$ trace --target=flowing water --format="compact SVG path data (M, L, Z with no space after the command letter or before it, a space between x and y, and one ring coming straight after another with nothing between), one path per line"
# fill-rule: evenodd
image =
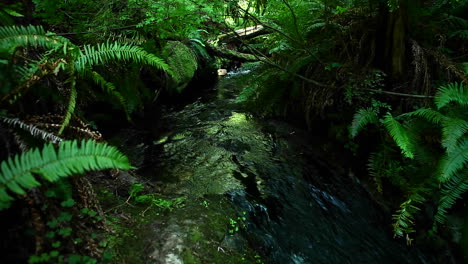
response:
M408 247L401 241L393 240L388 225L388 216L383 216L363 188L350 179L337 164L330 165L324 153L314 142L321 139L311 139L307 133L280 121L255 119L248 114L236 103L235 97L239 90L240 80L253 77L249 70L226 76L220 81L211 95L184 106L180 109L167 111L163 120L166 127L165 134L153 143L159 161L155 170L163 193L174 196L185 196L188 200L197 202L182 209L169 220L173 226L160 231L169 237L169 230L179 230L175 237L181 237L178 253L184 251L181 247L191 247L190 260L179 258L173 255L162 256L159 248L152 258L166 259L160 263L238 263L227 259L229 252L242 251L247 247L258 254L257 263L435 263L415 247ZM183 225L199 226L204 224L220 239L212 247L216 254L226 254L226 262L223 257L213 260L193 257L204 253L191 244L199 243L196 236L205 236L207 241L210 236L206 234L197 235L193 229L183 229ZM219 232L214 215L208 215L209 208L215 208L221 216L234 221L225 223ZM206 205L198 211L194 209L198 203ZM207 233L198 227L193 227L203 233Z

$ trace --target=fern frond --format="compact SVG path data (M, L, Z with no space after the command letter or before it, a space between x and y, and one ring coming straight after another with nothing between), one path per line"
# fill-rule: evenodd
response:
M464 19L460 17L451 15L447 15L445 20L443 22L449 25L453 28L468 28L468 20Z
M47 49L51 49L56 48L62 46L65 42L69 42L69 40L65 38L54 35L45 31L42 26L27 25L29 26L10 26L0 27L0 50L9 51L19 46L29 46L42 47Z
M391 114L392 113L387 113L383 121L383 123L390 135L394 140L399 147L400 147L402 154L406 157L410 158L414 158L413 149L414 149L411 141L407 131L403 127Z
M468 30L459 30L455 31L450 34L449 33L449 37L459 37L459 38L464 40L468 40Z
M114 84L105 80L103 76L102 76L98 73L94 71L90 72L92 80L98 85L107 93L116 97L124 110L128 121L129 120L131 119L129 113L127 103L125 99L122 95L117 89L114 85Z
M440 198L438 207L437 212L435 216L436 221L442 224L445 222L446 218L447 212L456 202L468 189L468 178L465 170L464 174L458 175L454 175L450 180L450 181L445 184L441 193L442 197Z
M350 133L352 138L356 137L359 132L368 124L375 123L377 123L378 119L377 113L376 109L372 108L368 108L364 109L361 109L354 115L352 123L350 127Z
M100 143L90 140L80 142L80 144L76 141L63 141L59 146L57 152L52 144L45 145L41 150L37 149L31 150L20 155L16 155L1 163L0 176L0 209L8 208L13 199L7 191L22 195L25 193L25 189L30 189L40 185L34 175L40 175L48 181L54 182L64 177L70 176L74 174L80 174L92 170L100 170L112 168L121 169L131 169L132 167L129 163L128 158L115 148L104 143Z
M464 87L463 83L451 83L445 86L442 86L439 88L435 98L435 103L438 109L440 109L445 106L451 102L455 102L459 104L461 106L468 106L468 90Z
M239 94L236 99L237 104L238 103L242 103L255 98L255 96L257 93L258 86L255 84L244 87L243 89Z
M442 145L446 148L448 153L453 152L456 147L458 142L462 137L468 133L468 121L462 119L454 118L446 118L443 123L442 132Z
M400 115L400 117L418 117L423 118L432 123L438 125L442 123L446 118L444 115L437 111L431 109L425 108L420 108L418 110Z
M448 153L441 159L439 167L440 169L440 179L442 182L446 182L452 179L457 172L465 167L468 162L468 138L465 137L456 147L453 151Z
M414 219L414 215L420 210L417 205L425 202L427 194L431 192L432 188L427 188L425 184L411 189L410 194L406 200L400 206L400 208L392 217L394 221L393 225L395 237L401 237L408 234L415 232L413 228L415 224Z
M415 201L410 198L401 204L399 209L392 217L394 221L393 225L394 233L394 237L401 237L405 234L409 234L415 232L414 228L414 214L420 209L414 205Z
M83 72L88 67L92 67L96 65L102 65L108 63L120 61L132 61L141 64L147 64L171 74L172 73L168 66L164 61L164 60L146 51L140 47L125 43L124 44L117 42L112 43L106 42L108 43L102 43L95 46L87 45L83 46L83 50L80 52L80 56L75 61L75 67L78 72Z
M62 141L63 141L63 139L53 134L46 131L40 129L33 125L24 123L24 122L16 118L12 118L0 117L0 120L12 126L15 126L27 131L33 136L42 138L44 140L54 143L58 143Z
M69 100L66 113L65 113L63 121L58 133L58 135L61 135L65 128L69 123L75 110L77 95L76 84L76 80L73 76L70 81L71 83Z
M190 47L197 58L198 62L207 61L209 61L211 57L207 51L206 48L206 46L201 40L197 39L190 39L189 44Z

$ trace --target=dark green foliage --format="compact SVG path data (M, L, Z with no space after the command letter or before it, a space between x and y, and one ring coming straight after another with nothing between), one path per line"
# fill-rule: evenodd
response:
M456 172L460 171L465 168L468 161L468 139L465 134L465 137L460 144L457 145L452 151L448 152L442 159L440 163L440 178L442 182L446 182L456 176Z
M288 84L287 79L283 73L277 69L268 67L262 64L256 71L254 76L250 76L249 80L242 84L243 89L237 98L236 97L237 102L241 103L251 110L259 113L263 115L280 115L285 113L287 108L291 106L285 102L293 103L294 99L294 93L288 93L291 88ZM282 76L285 79L281 79Z
M17 18L22 17L24 16L21 14L21 3L16 3L12 4L0 4L0 26L6 26L14 24L14 22L13 18Z
M457 201L457 200L461 199L463 194L468 190L468 174L466 170L460 171L455 175L453 175L447 183L445 183L441 191L441 197L439 201L438 208L437 212L435 216L435 219L438 223L443 224L445 223L448 211ZM468 157L465 153L465 162ZM465 151L468 151L466 148Z
M107 42L95 45L85 45L81 48L65 38L56 36L55 34L46 32L40 27L31 26L23 27L13 27L4 27L0 28L0 47L5 52L12 53L13 49L19 46L29 47L28 46L40 47L46 50L39 61L30 61L27 67L19 66L17 68L22 80L15 94L8 94L3 100L16 96L21 95L21 90L25 90L36 82L49 75L66 74L68 81L64 83L69 85L69 94L68 103L62 124L58 133L61 134L70 121L74 113L77 100L78 88L76 84L78 78L88 78L101 87L104 91L118 99L118 103L122 106L128 119L130 119L129 108L126 101L118 90L115 85L104 79L94 68L105 66L112 63L125 62L142 65L148 65L161 70L173 76L173 74L168 65L160 58L146 51L142 48L129 43L112 42ZM189 79L193 77L193 71L192 74L185 78Z
M8 208L14 199L7 191L21 195L26 193L24 191L41 185L37 179L37 175L41 175L46 180L52 182L58 181L59 179L92 170L99 170L113 168L124 169L128 169L132 168L126 157L115 148L104 143L97 143L91 140L80 142L80 144L76 141L63 141L56 151L53 144L46 144L41 150L35 149L13 157L1 163L0 184L0 209Z
M101 75L95 71L90 71L89 74L91 74L91 78L95 84L99 85L106 93L115 97L118 101L124 110L126 114L128 120L130 120L130 116L128 108L127 102L120 92L117 89L114 84L108 81Z
M12 52L15 48L19 46L26 47L31 46L35 47L39 47L47 49L53 49L61 47L66 43L70 42L66 39L47 32L40 26L36 26L30 25L28 26L10 26L0 27L0 52Z
M438 223L444 223L449 210L468 189L468 177L467 173L468 155L468 139L467 92L462 84L451 83L440 87L434 100L437 110L426 108L422 108L412 112L401 115L397 118L403 120L403 125L389 113L383 119L384 128L394 140L404 156L413 159L396 166L392 165L396 157L387 152L386 155L374 154L370 159L370 172L372 176L385 177L390 179L393 184L404 190L408 198L401 204L400 208L394 216L394 231L396 236L402 236L409 233L414 232L414 215L418 210L418 204L425 202L430 192L440 192L440 198L435 219ZM435 136L440 148L434 148L434 142L427 142L427 139ZM439 128L439 134L432 134L434 125ZM365 111L361 110L354 117L364 115ZM437 189L441 184L442 190ZM400 168L397 171L391 168ZM418 178L417 174L424 177ZM409 179L407 175L413 175Z

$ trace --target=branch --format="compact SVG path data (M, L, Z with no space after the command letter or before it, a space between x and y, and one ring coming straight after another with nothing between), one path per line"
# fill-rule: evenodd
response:
M425 99L434 98L434 96L419 95L415 95L411 94L402 93L387 91L372 89L363 89L366 90L378 93L392 95L406 97L416 98L421 99Z

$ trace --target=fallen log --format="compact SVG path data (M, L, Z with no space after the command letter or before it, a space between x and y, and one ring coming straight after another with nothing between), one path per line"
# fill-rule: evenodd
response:
M233 50L216 46L210 43L206 43L206 47L208 51L216 56L226 58L231 60L235 60L241 62L257 61L261 61L265 59L264 57L258 56L252 55L254 54L243 53Z
M256 25L254 26L248 27L224 34L218 35L216 38L215 42L220 43L229 43L234 41L238 39L239 38L246 39L250 39L260 35L266 34L270 33L261 25Z

